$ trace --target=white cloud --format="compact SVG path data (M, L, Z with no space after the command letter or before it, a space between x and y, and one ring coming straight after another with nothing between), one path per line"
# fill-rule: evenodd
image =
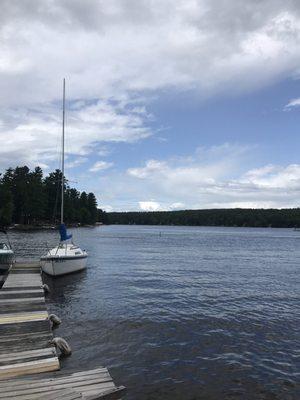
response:
M107 146L103 146L103 144L100 149L97 152L98 155L102 157L105 157L109 155L110 153L111 155L111 151Z
M113 165L113 163L111 162L101 161L97 161L89 170L89 171L94 172L98 172L104 170L105 170L112 167Z
M279 190L300 190L300 164L292 164L287 166L276 166L268 165L261 168L248 171L240 180L241 183L250 184L259 189L268 189L276 191Z
M88 160L88 158L84 157L81 157L77 158L71 161L66 162L65 166L70 169L73 168L77 167L87 162Z
M151 132L142 116L132 113L129 106L123 102L117 102L99 101L92 103L82 101L80 111L71 107L67 110L66 121L66 153L78 156L84 156L94 151L99 142L127 142L132 143L150 136ZM0 167L7 167L11 165L11 160L18 160L18 162L30 165L38 164L43 160L55 160L56 164L60 150L61 124L60 106L53 104L45 104L28 110L16 108L13 112L9 111L3 112L0 127L1 142L6 144L0 147Z
M108 205L104 205L102 206L101 204L101 209L107 212L113 212L114 210L112 206Z
M289 110L293 108L298 107L300 106L300 98L296 98L291 100L288 102L289 103L285 105L284 110Z
M128 169L126 175L122 173L113 173L102 179L99 184L102 188L101 197L116 210L135 210L137 202L139 202L139 208L145 210L163 210L236 207L249 208L261 208L274 207L278 208L299 206L300 180L300 164L280 165L264 165L259 168L251 168L251 164L255 165L256 161L253 157L253 147L226 144L224 145L197 149L194 154L186 157L174 157L167 160L147 160L143 166ZM109 189L104 189L108 186L107 182L110 182ZM139 201L142 199L151 199Z
M144 211L157 211L161 210L161 206L158 202L152 201L141 201L138 203L141 210Z
M180 210L184 209L185 205L184 207L184 203L179 202L175 202L175 203L170 204L169 209L171 211L176 210Z

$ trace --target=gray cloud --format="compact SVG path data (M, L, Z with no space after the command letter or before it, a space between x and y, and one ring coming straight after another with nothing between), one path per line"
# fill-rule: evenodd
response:
M159 90L193 91L204 98L221 94L237 94L261 88L275 81L297 76L300 63L300 5L298 1L260 0L245 1L227 0L114 0L110 1L76 0L2 0L0 18L0 138L5 145L0 150L2 168L11 164L11 160L33 163L42 159L45 164L52 160L57 149L56 142L60 127L59 107L62 77L67 76L67 97L70 102L69 120L75 144L69 153L83 156L95 149L99 151L103 143L142 140L153 134L147 125L147 99ZM244 203L248 197L254 203L258 192L271 203L287 202L284 194L274 187L264 187L242 176L237 181L217 174L227 169L217 162L199 167L175 160L182 167L176 171L181 183L190 181L190 186L179 185L175 178L173 161L167 160L161 166L166 174L165 185L159 186L149 168L155 169L155 163L132 168L131 173L115 179L117 186L139 202L162 202L170 205L180 203L193 192L205 197L202 204L215 204L217 196L223 204L233 204L234 196ZM203 167L212 181L199 180ZM290 181L285 191L296 194L297 190ZM138 176L139 172L149 177L146 186ZM107 194L107 204L114 204L113 193ZM199 204L198 200L192 197L187 200L190 206ZM213 157L212 152L203 152L202 157ZM148 197L140 198L138 190ZM131 182L137 189L130 187Z
M1 43L0 70L0 91L6 94L2 106L57 100L59 80L64 74L71 80L71 98L95 98L120 95L132 91L148 91L169 87L198 90L201 95L209 95L223 90L240 91L262 86L276 79L293 75L299 66L300 57L299 34L300 28L299 3L295 1L264 0L247 2L224 0L199 1L193 0L162 1L128 0L100 1L58 0L30 1L2 0L0 37Z

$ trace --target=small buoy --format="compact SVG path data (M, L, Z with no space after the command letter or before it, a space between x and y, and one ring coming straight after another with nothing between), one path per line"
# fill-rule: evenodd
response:
M50 293L50 289L48 285L47 284L43 284L42 286L42 290L43 289L45 293Z
M67 356L71 355L72 351L70 346L69 345L66 340L60 337L55 337L48 343L53 344L56 348L56 349L60 351L61 355L66 356Z
M52 322L52 326L58 326L60 325L62 321L61 320L58 316L54 314L50 314L49 316L49 320Z

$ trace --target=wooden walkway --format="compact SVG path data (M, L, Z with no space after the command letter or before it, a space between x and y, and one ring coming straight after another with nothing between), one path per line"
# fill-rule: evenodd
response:
M53 372L60 369L59 361L55 347L51 346L49 342L53 337L47 311L39 265L34 263L28 264L17 263L12 269L4 285L0 291L0 400L28 400L32 399L49 400L76 400L80 399L91 400L97 399L106 400L118 400L125 392L124 386L116 387L107 369L102 367L93 370L64 375L59 372ZM52 372L51 377L43 377L40 372Z
M47 312L39 264L16 264L12 269L2 289L0 289L0 379L35 373L45 372L58 370L60 367L55 347L51 346L49 342L53 337Z

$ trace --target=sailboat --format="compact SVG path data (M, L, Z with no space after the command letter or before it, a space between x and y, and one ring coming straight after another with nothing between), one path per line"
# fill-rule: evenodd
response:
M6 277L15 260L14 252L9 241L6 230L2 229L0 229L0 233L4 234L6 236L6 240L0 242L0 288L2 287Z
M61 169L62 173L61 186L61 219L59 228L60 236L60 241L57 246L49 250L45 255L41 257L41 265L42 271L51 276L58 276L76 272L85 269L88 255L86 251L75 245L72 240L72 235L68 235L64 220L64 163L65 141L65 78L63 81L63 110L62 133L62 162Z

